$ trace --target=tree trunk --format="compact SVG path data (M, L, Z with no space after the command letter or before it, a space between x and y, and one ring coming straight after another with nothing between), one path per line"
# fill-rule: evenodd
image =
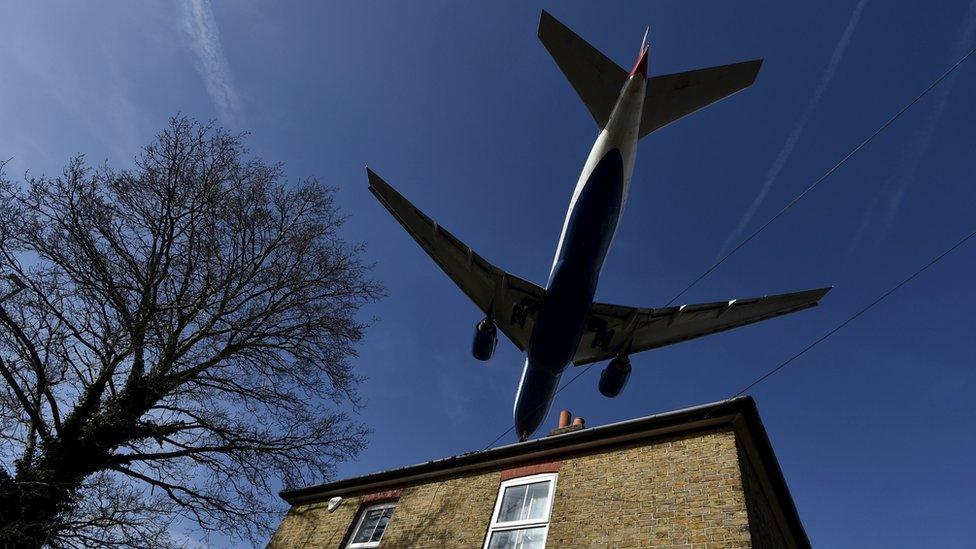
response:
M34 464L18 467L15 478L5 477L0 488L0 548L15 547L40 547L49 539L58 525L59 518L64 516L75 505L75 498L85 478L100 468L107 459L108 453L90 444L84 444L78 441L55 440L48 444L41 444L42 453Z
M0 548L37 548L44 544L52 533L52 527L61 511L70 504L71 495L77 491L78 483L73 488L44 480L48 475L33 470L24 476L18 475L17 481L6 481L0 491L0 521L3 525L0 529Z

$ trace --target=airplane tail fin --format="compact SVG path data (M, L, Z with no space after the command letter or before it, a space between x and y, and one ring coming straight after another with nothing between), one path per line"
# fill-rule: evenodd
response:
M754 81L762 63L762 59L654 77L648 79L639 136L642 137L678 119L750 86ZM606 125L624 84L630 74L548 13L543 10L537 35L590 112L598 126L602 128ZM646 49L643 49L637 64L646 63Z

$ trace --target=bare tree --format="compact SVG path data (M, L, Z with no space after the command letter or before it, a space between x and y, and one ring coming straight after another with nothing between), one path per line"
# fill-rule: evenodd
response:
M253 540L266 535L280 508L273 493L279 479L288 487L331 476L337 463L354 456L363 446L367 430L340 410L356 402L357 377L349 364L365 326L358 318L360 307L381 294L360 260L361 248L344 242L336 232L342 223L332 190L313 180L286 185L281 168L248 156L240 137L178 116L138 155L134 169L89 168L81 156L71 160L60 177L29 177L19 187L0 177L0 273L22 279L27 288L0 304L0 546L157 546L165 544L170 520L192 521L205 531L227 533Z

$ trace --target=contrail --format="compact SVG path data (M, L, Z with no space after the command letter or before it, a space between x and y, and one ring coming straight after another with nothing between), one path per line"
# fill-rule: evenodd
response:
M936 97L935 104L931 111L924 121L922 127L916 132L915 137L899 164L894 176L889 180L894 182L894 187L888 196L885 223L885 233L890 228L897 214L904 196L914 179L918 168L929 148L947 104L957 75L953 74L945 83ZM972 0L961 32L953 50L953 59L961 57L970 49L976 30L976 0Z
M849 20L848 24L834 50L827 66L811 98L785 142L781 150L768 170L760 190L734 230L725 241L718 255L723 256L740 236L755 214L769 192L783 167L792 153L809 119L819 103L824 92L832 79L848 45L863 10L869 0L860 0L855 7Z
M235 127L239 126L241 115L240 101L233 83L228 63L223 53L218 28L210 4L208 0L185 0L184 28L191 38L191 45L198 58L197 68L204 80L207 91L218 111L218 115L223 123Z

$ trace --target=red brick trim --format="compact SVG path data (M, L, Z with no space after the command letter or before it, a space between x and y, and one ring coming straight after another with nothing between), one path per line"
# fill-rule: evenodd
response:
M558 460L531 464L504 470L500 473L502 482L516 478L538 474L547 473L554 473L558 472L562 464L562 460Z
M384 500L396 500L400 498L404 488L397 488L379 492L377 492L364 495L361 502L364 504L376 502Z

